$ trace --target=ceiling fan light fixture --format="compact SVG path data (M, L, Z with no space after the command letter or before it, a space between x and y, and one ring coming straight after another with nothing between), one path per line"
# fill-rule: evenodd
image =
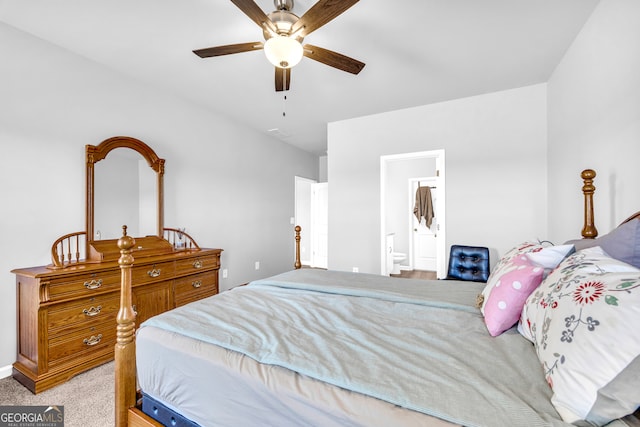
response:
M274 66L281 68L289 68L293 67L299 63L303 56L303 47L296 39L281 35L275 35L267 40L264 45L264 51L267 58Z

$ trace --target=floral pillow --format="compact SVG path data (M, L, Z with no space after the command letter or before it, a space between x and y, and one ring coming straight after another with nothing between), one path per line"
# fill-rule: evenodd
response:
M528 298L523 309L518 330L527 338L533 341L547 381L553 390L552 402L564 421L572 423L582 420L598 425L603 425L613 420L634 412L640 405L640 310L640 270L630 265L610 257L598 246L574 253L566 258L542 283Z

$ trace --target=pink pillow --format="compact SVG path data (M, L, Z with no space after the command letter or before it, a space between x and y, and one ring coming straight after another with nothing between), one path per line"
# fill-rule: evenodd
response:
M543 278L544 268L534 265L523 253L504 264L498 272L490 278L483 292L484 299L482 308L484 319L490 334L495 337L515 325L518 321L524 305L528 297L540 284Z

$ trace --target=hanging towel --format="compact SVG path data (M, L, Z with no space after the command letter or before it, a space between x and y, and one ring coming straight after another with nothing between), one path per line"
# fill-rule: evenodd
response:
M414 210L414 213L420 224L422 218L424 218L426 223L427 228L431 228L432 220L434 215L430 187L423 187L419 186L416 192L416 198Z

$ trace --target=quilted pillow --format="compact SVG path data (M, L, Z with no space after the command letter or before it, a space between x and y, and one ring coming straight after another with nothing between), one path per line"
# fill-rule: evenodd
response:
M542 283L528 298L522 312L519 328L523 335L533 341L546 378L553 391L552 403L565 422L573 423L583 420L599 426L634 412L640 405L640 330L637 326L640 322L640 270L630 265L610 257L598 246L574 253L566 258Z
M496 274L491 275L483 292L484 299L482 307L485 323L490 334L495 337L515 325L518 321L524 304L527 298L538 286L542 280L544 271L542 267L534 265L524 254L515 257L503 265Z

